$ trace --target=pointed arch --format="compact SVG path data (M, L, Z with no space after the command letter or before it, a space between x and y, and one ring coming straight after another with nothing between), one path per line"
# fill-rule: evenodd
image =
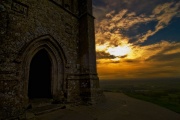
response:
M65 74L65 66L67 62L67 60L64 52L61 46L60 45L52 36L48 35L43 35L45 36L41 36L33 40L23 48L20 52L20 53L19 57L17 61L19 61L20 65L19 70L20 68L21 73L18 75L20 76L23 83L24 98L28 99L28 85L30 68L30 64L34 56L41 50L45 50L48 54L50 58L52 66L51 73L51 87L52 97L57 97L59 93L60 92L65 91L66 87Z
M51 70L52 66L51 57L50 59L49 55L45 49L42 49L38 51L33 57L30 64L29 76L28 85L28 95L29 99L38 98L52 98L52 88L51 90L52 84L51 80L52 78L52 74Z

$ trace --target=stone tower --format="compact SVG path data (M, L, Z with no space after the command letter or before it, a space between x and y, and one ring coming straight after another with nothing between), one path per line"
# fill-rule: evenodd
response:
M98 96L100 95L99 84L96 68L95 42L94 29L94 18L92 14L92 0L0 0L0 109L0 118L7 118L22 115L31 103L30 101L34 99L41 99L43 98L52 100L51 102L55 101L59 103L94 103L98 101Z

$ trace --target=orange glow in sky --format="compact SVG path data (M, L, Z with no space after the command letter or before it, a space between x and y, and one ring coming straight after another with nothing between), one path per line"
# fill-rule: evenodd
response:
M114 6L114 8L109 8L110 4L104 8L101 6L94 6L94 15L96 18L95 25L96 33L95 31L96 41L97 63L97 68L100 80L123 79L133 79L144 78L142 79L151 78L180 78L180 41L179 43L180 35L172 33L176 36L176 40L174 36L167 38L162 36L164 36L171 33L163 33L163 30L171 31L169 29L178 31L180 29L175 29L174 26L170 26L173 24L172 20L176 18L180 21L180 17L178 13L179 9L180 2L166 2L168 3L155 4L151 11L153 12L145 13L141 13L137 14L136 11L131 11L127 9L121 9L117 6ZM156 37L155 38L156 34L162 34L160 38ZM120 5L122 1L113 0L113 2L118 2ZM177 21L175 24L180 25ZM128 1L128 5L132 4ZM173 5L175 7L170 7ZM151 26L154 25L154 27Z

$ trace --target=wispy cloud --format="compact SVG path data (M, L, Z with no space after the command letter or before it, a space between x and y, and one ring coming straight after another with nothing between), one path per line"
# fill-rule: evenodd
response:
M147 38L153 35L159 31L160 30L167 26L169 24L173 17L177 16L178 17L179 12L180 14L180 2L176 3L170 2L171 3L166 3L158 6L154 9L152 15L150 16L154 17L154 20L158 21L158 23L155 27L155 30L153 31L151 30L147 31L145 35L141 36L137 42L143 42L147 40Z
M161 30L165 28L170 24L171 20L175 17L179 17L180 11L180 2L168 2L162 3L156 6L152 7L153 9L147 14L146 12L142 13L142 12L137 13L136 11L132 12L132 10L126 8L122 9L118 12L116 8L114 10L108 9L111 8L107 5L105 10L101 8L104 14L101 18L96 21L96 46L97 56L98 70L100 74L100 78L104 79L113 78L125 78L148 77L161 77L165 76L174 77L172 76L180 77L180 63L179 65L180 57L180 42L170 42L165 38L158 42L143 46L142 43L148 40L149 37L154 35ZM153 29L149 29L140 33L138 33L134 36L128 36L127 31L133 30L142 29L137 27L143 24L148 24L153 21L156 22ZM116 6L115 3L119 4L119 2L115 0L112 0L110 6ZM123 3L127 5L131 5L132 1L123 0ZM131 42L132 37L136 39L135 42ZM103 1L106 3L111 2L108 0ZM156 4L150 3L154 5Z

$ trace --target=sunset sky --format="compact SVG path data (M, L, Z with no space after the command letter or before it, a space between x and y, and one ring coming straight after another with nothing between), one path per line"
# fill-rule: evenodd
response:
M148 78L146 79L157 78L180 78L180 0L93 0L93 5L95 20L95 28L97 59L97 67L100 80L121 79L141 79Z

